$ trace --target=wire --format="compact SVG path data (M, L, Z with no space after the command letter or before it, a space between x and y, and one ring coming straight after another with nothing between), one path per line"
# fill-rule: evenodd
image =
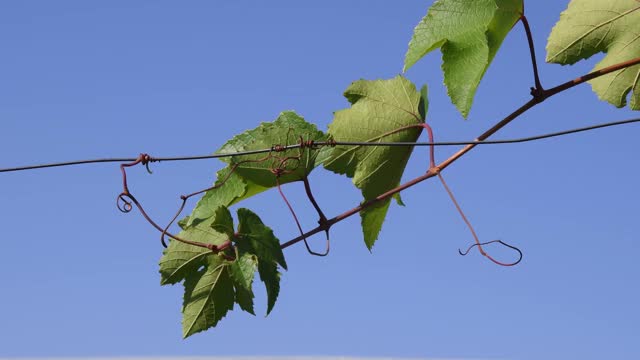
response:
M391 147L414 146L449 146L472 145L488 145L509 144L529 142L599 129L604 128L640 122L640 118L605 123L562 131L527 137L500 140L427 142L362 142L334 141L314 142L312 146L384 146ZM153 158L152 162L186 161L242 156L266 153L277 151L282 151L304 147L309 147L309 144L301 143L283 146L281 145L275 145L270 148L230 153L220 153L209 155L174 157ZM12 172L57 167L98 163L129 162L138 160L136 158L104 158L98 159L82 160L33 165L0 169L0 173Z

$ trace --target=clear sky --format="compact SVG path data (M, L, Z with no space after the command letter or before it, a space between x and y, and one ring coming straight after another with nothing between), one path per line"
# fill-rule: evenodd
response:
M473 241L439 183L430 181L403 192L406 208L393 205L372 255L365 249L357 216L333 227L333 248L329 258L309 257L301 245L286 251L289 272L284 273L280 298L269 318L263 316L266 307L262 285L257 283L258 317L234 310L215 329L181 340L181 286L159 287L158 261L162 250L157 233L136 213L122 215L114 206L121 184L117 163L0 174L0 217L3 224L0 299L0 356L322 355L536 359L631 359L640 357L638 266L640 194L636 143L640 128L632 125L533 143L478 148L443 173L483 240L502 239L520 247L526 256L516 268L499 268L476 253L462 258L456 251ZM353 79L391 78L399 73L412 31L432 1L107 1L25 1L1 2L0 9L0 167L46 162L117 156L134 157L143 151L155 156L209 154L235 135L292 108L325 130L334 111L348 106L341 94ZM412 82L430 85L429 120L439 140L470 140L527 100L532 81L525 35L519 24L506 40L480 87L469 120L464 121L451 104L442 85L439 52L430 55L407 73ZM496 137L518 137L632 117L633 113L599 102L587 84L556 97L523 116ZM209 186L221 161L208 161L153 164L153 176L138 168L130 170L131 189L161 223L175 212L179 195ZM348 179L319 169L310 178L321 205L330 217L356 205L361 196ZM296 229L276 191L271 191L247 201L283 242L296 235ZM567 1L528 1L526 11L533 28L539 60L544 60L546 38ZM542 83L549 87L591 70L596 58L573 67L541 64ZM307 229L317 220L298 183L284 188ZM426 149L416 150L403 179L424 173L427 162ZM436 157L443 159L457 148L439 148ZM498 258L513 255L499 249L492 249ZM322 247L322 236L313 239L312 246Z

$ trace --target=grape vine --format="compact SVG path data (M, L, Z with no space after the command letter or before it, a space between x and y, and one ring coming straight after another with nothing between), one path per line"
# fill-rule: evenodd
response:
M589 81L599 97L617 107L625 107L630 94L629 108L640 110L640 42L635 34L640 30L640 3L635 0L572 0L551 33L547 46L547 61L567 65L603 52L607 54L592 72L545 90L538 68L531 31L525 12L523 0L436 0L415 28L404 61L403 73L417 65L424 56L438 48L442 54L444 81L451 101L466 119L469 113L478 86L509 32L519 21L523 26L530 51L533 80L530 99L470 142L435 142L433 129L427 121L429 104L427 86L418 87L402 75L387 79L354 81L343 93L350 106L337 112L325 133L293 111L282 112L278 118L235 136L211 155L182 158L156 158L145 153L135 158L103 159L5 169L0 172L99 162L121 162L122 191L116 198L118 209L127 214L135 208L160 234L160 241L165 248L160 264L161 285L184 284L183 336L187 337L215 326L236 304L243 310L255 315L253 285L256 272L267 290L267 315L273 310L279 294L281 270L288 270L283 250L302 241L310 255L327 256L330 251L330 231L334 225L356 214L360 214L364 243L370 251L374 247L392 202L402 205L401 191L437 176L471 234L474 243L458 253L464 256L476 247L480 254L497 265L514 266L522 260L523 252L517 247L501 240L481 241L442 174L444 170L478 145L528 141L639 121L634 119L558 133L513 140L487 140L493 135L526 112L549 98ZM181 203L172 219L164 225L152 219L131 190L127 178L127 168L139 165L149 167L152 162L200 159L217 157L226 164L211 187L180 196ZM362 194L362 203L334 217L327 217L313 195L309 174L318 167L350 178ZM229 209L244 200L273 188L277 189L300 234L282 243L253 210L238 208L234 219ZM302 181L308 199L318 215L318 227L305 231L283 189L285 184ZM400 182L414 146L429 146L429 161L425 173L404 183ZM509 261L494 258L483 247L490 244L499 244L513 250L517 257ZM436 161L435 146L464 145L457 152L441 162ZM306 240L323 231L326 239L324 250L313 250ZM189 200L201 196L190 214L181 218ZM417 142L424 129L429 142ZM180 230L176 233L170 229L177 223Z

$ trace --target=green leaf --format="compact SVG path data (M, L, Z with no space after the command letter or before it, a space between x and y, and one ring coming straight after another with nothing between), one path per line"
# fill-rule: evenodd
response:
M235 300L233 283L230 277L229 272L230 263L223 260L217 256L208 256L206 267L198 272L187 277L184 284L185 290L183 306L183 335L185 338L214 326L226 315L228 311L233 309Z
M468 116L477 87L507 34L523 13L523 0L438 0L432 5L427 14L416 27L407 52L403 71L407 70L428 53L436 49L441 48L443 63L444 81L452 101L465 118Z
M260 262L275 262L287 270L287 266L279 241L274 235L272 230L264 224L258 216L247 208L241 208L237 211L239 222L236 237L236 241L238 248L249 253L257 255Z
M268 302L267 315L270 313L274 306L278 296L280 288L280 274L277 269L278 263L282 268L288 269L278 240L274 235L272 230L263 224L259 217L254 213L247 209L241 208L238 212L239 225L237 231L236 243L240 251L251 254L255 254L258 259L258 270L261 281L265 284Z
M216 210L214 220L211 226L215 231L227 235L230 240L234 237L234 228L233 219L230 212L226 206L221 206Z
M209 250L205 248L187 244L175 240L171 240L167 249L164 250L163 255L160 261L161 285L174 284L183 280L190 274L206 264L206 258L213 253ZM181 231L177 236L181 238L208 244L220 245L229 239L227 235L217 232L210 227L216 218L212 217L205 221Z
M426 98L421 95L410 81L400 75L392 79L371 81L363 80L354 82L346 91L344 95L352 104L351 108L337 111L332 122L329 126L328 134L337 141L372 142L415 142L422 131L420 125L425 121L420 109L426 113ZM412 151L413 147L375 147L353 146L336 146L323 162L326 169L353 178L353 182L362 192L365 202L399 185L404 169ZM361 212L365 244L371 249L381 229L389 204L388 198L373 209Z
M188 227L195 225L212 217L220 206L230 206L243 200L268 189L241 178L237 173L232 173L228 167L220 170L217 174L217 179L215 183L217 187L207 191L196 205L190 216L188 221L182 223Z
M187 216L177 222L178 226L182 229L185 229L187 226L189 222L190 218L191 217Z
M572 0L553 29L547 43L547 62L557 63L562 65L573 64L580 60L589 58L594 55L602 52L606 53L605 58L596 65L594 69L599 69L629 60L640 56L640 40L638 36L640 30L640 3L635 0L617 0L613 1L591 0ZM628 94L633 90L630 106L632 110L640 110L640 65L636 65L597 78L590 81L593 90L600 99L608 102L617 107L625 107Z
M361 216L361 225L363 229L365 243L370 250L371 250L378 237L380 231L390 204L390 201L386 200L364 209L360 214Z
M280 272L278 271L276 263L270 262L263 262L258 264L258 270L260 277L261 281L265 284L267 295L267 315L269 315L273 308L279 294L280 288Z
M236 301L243 310L255 315L253 304L254 295L252 289L254 277L258 264L258 260L256 255L244 253L230 266L231 275L234 285L236 297Z
M236 172L244 179L263 187L267 188L276 186L276 177L271 170L280 166L285 172L279 179L280 184L300 180L308 175L316 165L315 160L319 151L313 149L293 149L267 154L260 154L237 156L224 159L232 166L236 166ZM287 146L300 143L300 139L307 141L326 141L326 135L314 125L307 122L293 111L284 111L274 122L263 123L258 127L238 135L222 146L218 153L230 153L271 148L275 145Z
M265 226L256 214L246 209L238 209L239 226L235 232L233 220L227 208L219 205L212 216L185 229L179 234L180 238L211 244L220 245L231 239L235 247L236 260L232 261L227 260L220 254L216 254L205 248L186 244L174 239L166 250L160 262L160 272L162 276L162 285L173 284L184 280L185 291L183 309L183 333L185 337L214 326L233 306L234 301L239 304L241 309L255 315L253 299L254 295L252 287L256 269L267 290L268 305L267 314L271 312L279 293L280 274L277 268L279 263L286 270L286 263L278 240L269 227Z
M316 165L316 158L321 150L305 148L307 149L292 149L280 152L267 153L220 158L229 165L217 172L216 188L207 191L195 206L187 225L192 226L211 217L219 206L230 206L276 186L276 176L270 171L274 168L281 166L284 173L279 179L280 184L297 181L308 175ZM221 154L273 148L276 144L284 146L298 144L301 136L303 140L323 141L327 139L325 134L317 129L315 125L309 123L292 111L284 111L274 122L263 123L255 129L249 130L236 136L223 145L216 153Z

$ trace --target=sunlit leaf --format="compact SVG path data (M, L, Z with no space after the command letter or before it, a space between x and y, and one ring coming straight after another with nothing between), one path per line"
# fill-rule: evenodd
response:
M337 141L372 142L415 142L422 131L420 125L425 121L421 111L426 112L425 99L409 80L401 76L388 80L378 80L372 81L362 80L352 83L344 94L351 104L351 108L337 111L331 124L328 133ZM325 168L352 178L355 185L361 189L365 202L399 185L403 172L413 147L336 146L324 161ZM365 243L370 250L378 236L388 209L389 199L361 213Z
M640 31L640 2L633 0L613 0L609 1L595 0L572 0L553 29L547 44L547 61L560 64L573 64L580 60L589 58L594 55L602 52L607 54L594 68L599 69L629 60L640 57L640 40L638 35ZM632 91L630 106L632 110L640 110L640 65L636 65L597 78L590 81L594 92L603 100L612 104L617 107L624 107L627 102L627 96Z
M416 27L405 57L404 72L428 53L436 49L441 49L445 84L452 101L465 118L468 114L478 85L506 36L523 12L523 0L438 0L433 3L427 14Z
M201 270L190 274L186 279L184 284L185 290L183 308L183 335L185 338L194 334L215 326L228 312L233 309L235 301L233 283L229 275L229 271L230 264L217 256L208 256L206 266Z

